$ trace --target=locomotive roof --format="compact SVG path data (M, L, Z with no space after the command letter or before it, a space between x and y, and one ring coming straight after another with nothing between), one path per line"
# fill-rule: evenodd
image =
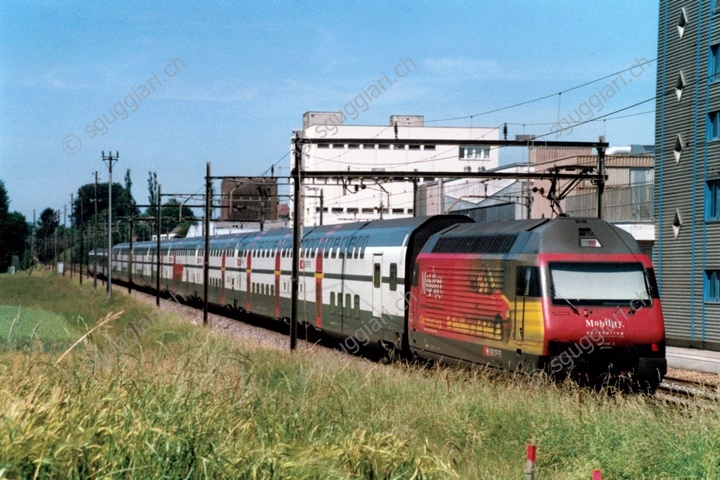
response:
M360 233L370 236L368 246L389 246L402 245L408 235L426 229L431 229L433 232L451 225L458 223L472 222L471 218L461 215L437 215L433 216L424 216L387 220L380 220L321 226L315 227L312 232L305 235L304 239L338 234L348 236Z
M598 218L559 217L555 219L539 219L462 224L447 229L433 236L424 247L423 252L444 253L526 254L549 253L631 253L638 254L642 253L636 241L629 233ZM581 246L581 239L585 239L586 246Z

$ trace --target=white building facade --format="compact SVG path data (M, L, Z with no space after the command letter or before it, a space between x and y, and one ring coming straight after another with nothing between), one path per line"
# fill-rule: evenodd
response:
M498 128L472 127L426 127L422 116L392 115L388 125L382 126L343 125L342 112L306 112L303 117L303 129L295 133L312 142L302 149L303 172L322 171L336 171L340 174L356 171L378 171L377 179L349 182L341 178L316 180L307 179L303 183L303 224L307 226L320 225L322 216L322 224L332 224L371 220L410 217L415 214L414 187L411 182L391 182L382 180L383 172L476 172L497 168L499 164L498 148L474 145L472 140L496 140L500 137ZM392 145L382 140L429 140L422 144ZM456 145L435 145L431 140L458 140ZM427 181L436 181L436 177L427 177Z

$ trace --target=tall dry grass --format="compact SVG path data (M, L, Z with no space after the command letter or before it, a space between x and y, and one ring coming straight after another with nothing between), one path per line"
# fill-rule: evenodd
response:
M471 372L447 368L374 363L323 351L290 353L262 347L190 326L175 317L163 315L133 349L110 349L123 329L103 330L104 340L94 335L56 364L62 352L48 352L38 348L0 353L0 410L3 414L0 441L0 478L193 478L314 479L471 479L522 478L527 443L538 444L537 479L588 479L593 469L601 469L605 478L621 479L658 478L720 478L720 421L716 408L677 409L653 398L586 392L569 385L542 385L527 379L478 370ZM118 320L123 325L138 324L130 315L147 313L137 305L123 304L131 311Z

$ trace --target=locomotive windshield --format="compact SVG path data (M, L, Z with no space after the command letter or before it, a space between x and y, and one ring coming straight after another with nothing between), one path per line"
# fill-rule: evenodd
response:
M638 263L553 263L549 264L551 280L551 293L554 304L565 304L569 301L573 304L609 304L614 305L629 304L634 301L651 299L643 266Z

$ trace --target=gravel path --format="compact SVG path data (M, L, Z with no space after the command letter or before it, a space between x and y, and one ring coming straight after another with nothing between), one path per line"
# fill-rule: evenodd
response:
M281 350L289 350L290 336L271 330L248 324L238 320L211 313L208 313L208 325L212 330L225 333L273 348ZM194 325L203 326L203 310L178 303L172 299L160 298L160 310L180 315ZM133 290L131 296L135 299L155 306L156 296ZM299 350L305 350L312 347L300 339L297 344ZM127 295L127 289L123 289L123 294Z

